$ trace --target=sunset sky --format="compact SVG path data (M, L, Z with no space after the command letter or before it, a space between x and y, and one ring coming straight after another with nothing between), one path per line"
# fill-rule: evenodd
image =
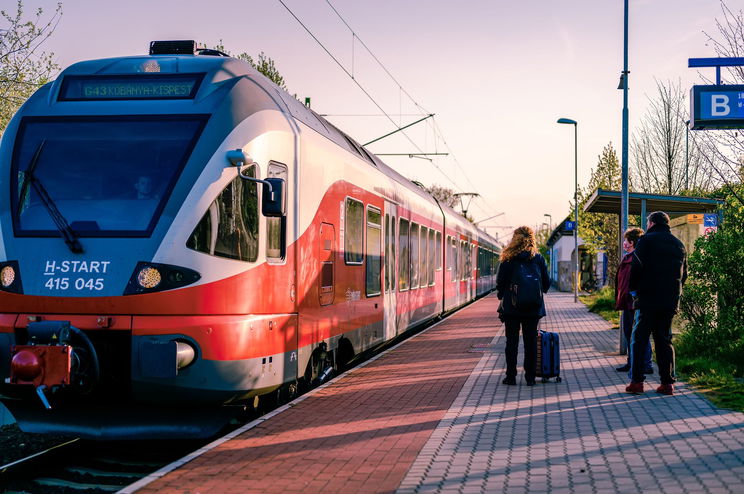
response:
M469 210L477 221L502 212L506 213L483 225L517 226L541 224L549 213L554 224L569 214L574 187L573 127L555 123L560 116L578 120L579 185L585 185L603 147L611 142L620 154L622 91L616 90L623 61L623 0L460 0L456 1L416 0L284 0L286 4L396 123L402 126L418 119L427 112L434 113L438 137L430 120L406 131L413 143L400 134L369 146L374 153L453 152L432 162L404 157L382 157L386 162L411 179L481 194ZM278 0L209 1L139 0L112 2L97 0L64 0L63 15L54 34L44 46L63 68L79 60L145 54L152 39L194 39L207 46L221 42L232 52L264 53L273 58L291 94L311 98L313 108L363 144L396 128ZM630 0L630 112L632 132L656 90L656 80L679 82L685 89L711 73L687 68L687 58L715 56L705 34L718 35L714 19L723 17L719 0ZM24 0L27 15L40 6L50 15L57 1ZM365 50L362 41L395 78L395 82ZM736 11L744 7L744 0L728 0L728 6ZM492 228L489 232L509 236L507 228ZM5 0L2 8L10 10L14 2Z

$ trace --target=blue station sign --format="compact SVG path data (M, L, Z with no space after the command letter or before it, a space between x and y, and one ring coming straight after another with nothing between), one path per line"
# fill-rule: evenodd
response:
M691 91L691 115L690 128L694 130L707 129L739 129L744 128L744 85L702 85L693 87Z

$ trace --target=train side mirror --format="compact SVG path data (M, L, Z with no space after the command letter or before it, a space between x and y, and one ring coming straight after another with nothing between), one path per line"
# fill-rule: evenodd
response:
M242 173L241 167L250 164L254 164L258 173L258 164L248 155L241 149L227 151L226 158L230 165L237 167L239 176L246 181L263 184L262 214L267 217L281 217L286 215L286 185L283 179L277 178L268 178L264 180L248 176Z
M282 217L286 215L286 185L284 180L280 178L267 178L263 183L262 206L262 214L267 217Z

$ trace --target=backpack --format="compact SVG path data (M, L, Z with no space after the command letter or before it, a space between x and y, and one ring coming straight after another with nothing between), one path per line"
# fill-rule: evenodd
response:
M519 311L531 311L539 309L542 304L542 288L541 277L538 264L531 260L524 262L520 262L516 265L512 274L511 295L511 300L513 307Z

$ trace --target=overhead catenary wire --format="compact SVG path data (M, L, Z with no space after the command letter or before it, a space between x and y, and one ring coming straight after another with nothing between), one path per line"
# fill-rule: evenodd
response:
M292 16L332 59L354 82L362 91L398 130L401 129L390 116L372 96L353 76L343 65L313 33L285 3L283 0L278 0ZM431 163L455 188L459 188L457 184L433 161ZM405 132L400 131L407 139L420 153L424 152Z
M361 84L353 73L353 68L355 55L354 45L357 40L383 70L399 88L399 92L405 94L416 107L426 114L432 113L419 104L369 48L329 0L325 1L352 34L352 71L350 72L311 31L302 21L287 5L283 0L278 0L281 4L326 53L360 89L377 108L381 111L383 116L389 120L421 154L425 153L403 130L393 119ZM475 190L477 190L444 138L440 128L435 121L432 125L435 136L434 143L436 148L437 139L442 140L457 166L470 186ZM432 160L428 160L456 190L461 190L460 186ZM476 202L475 207L482 211L488 212ZM484 200L485 204L493 211L497 210ZM401 116L403 112L401 107L397 116Z
M329 0L325 1L352 34L352 42L357 41L362 45L369 54L398 87L400 92L406 95L417 108L421 109L423 113L429 114L432 113L419 104L394 76L391 72L379 59L364 42ZM452 150L446 142L440 128L434 121L433 127L435 134L446 146L455 163L462 173L469 185L475 190L478 190L470 179L462 166L455 156ZM493 207L484 200L489 208L496 210ZM476 207L483 210L476 202Z
M284 7L306 31L344 72L346 73L370 100L388 119L399 131L400 128L393 119L372 96L358 81L353 75L328 49L312 32L286 4L283 0L278 0ZM423 152L410 137L403 133L406 137L418 150Z

